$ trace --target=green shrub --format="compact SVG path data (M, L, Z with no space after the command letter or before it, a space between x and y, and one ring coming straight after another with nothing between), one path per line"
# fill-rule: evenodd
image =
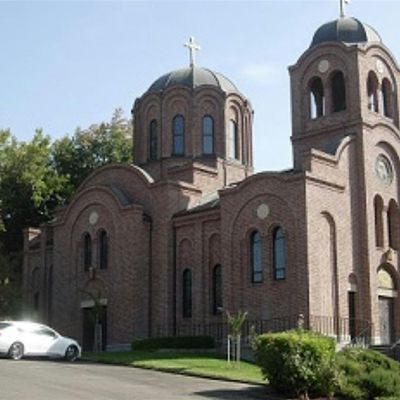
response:
M338 369L342 372L340 382L340 393L343 397L354 400L373 400L380 397L393 397L400 396L400 364L393 360L373 350L357 348L346 348L338 354L337 359Z
M133 350L146 350L169 349L211 349L215 347L214 340L212 337L204 336L184 336L180 337L157 337L145 339L138 339L133 341L131 346Z
M257 362L260 366L265 377L274 389L287 394L308 397L308 393L317 394L323 396L332 396L338 384L338 376L334 361L335 353L335 343L333 339L319 334L301 330L259 335L254 342L254 348Z

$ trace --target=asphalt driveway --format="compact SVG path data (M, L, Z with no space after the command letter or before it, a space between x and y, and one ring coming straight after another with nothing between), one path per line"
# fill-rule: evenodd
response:
M198 378L184 376L134 368L93 364L56 362L44 360L28 360L14 361L6 359L0 359L0 400L144 400L152 400L156 399L167 400L192 399L220 399L225 400L236 399L241 400L268 399L264 387Z

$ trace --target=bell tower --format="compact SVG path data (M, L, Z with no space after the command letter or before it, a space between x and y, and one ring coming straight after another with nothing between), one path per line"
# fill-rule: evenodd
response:
M289 68L291 81L292 117L292 139L295 169L301 170L307 167L303 164L312 147L330 154L335 154L337 147L345 136L353 135L363 130L364 124L368 126L383 123L398 127L399 121L397 99L397 81L398 69L396 63L388 49L384 46L378 33L371 27L355 18L345 16L343 0L341 1L340 18L324 24L315 32L310 46L293 66Z

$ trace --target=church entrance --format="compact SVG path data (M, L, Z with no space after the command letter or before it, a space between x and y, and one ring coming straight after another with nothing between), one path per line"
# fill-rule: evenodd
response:
M394 326L393 322L394 320L394 316L393 309L394 311L393 302L393 298L383 297L379 297L379 306L380 326L380 330L381 344L388 344L392 343L394 335L393 336L394 330Z
M378 292L379 314L379 328L380 344L389 344L393 342L395 335L395 327L394 323L395 317L395 309L394 304L398 293L392 276L386 267L381 267L378 271Z
M93 351L100 350L105 351L107 344L107 306L101 306L97 313L95 307L88 307L82 309L83 315L83 334L82 349L85 351Z

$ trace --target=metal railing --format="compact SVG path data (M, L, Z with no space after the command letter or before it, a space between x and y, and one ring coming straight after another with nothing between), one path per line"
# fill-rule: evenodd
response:
M338 342L356 343L360 344L369 345L373 330L373 326L369 321L365 320L345 318L338 318L327 316L305 315L300 314L273 318L264 320L246 320L243 325L241 335L244 341L248 341L252 334L258 335L269 332L278 332L298 328L302 328L330 336L335 337ZM158 325L152 334L155 336L212 336L217 344L223 343L226 339L229 333L229 326L227 322L219 322L221 323L196 324L184 323L178 324L174 327L173 325Z

